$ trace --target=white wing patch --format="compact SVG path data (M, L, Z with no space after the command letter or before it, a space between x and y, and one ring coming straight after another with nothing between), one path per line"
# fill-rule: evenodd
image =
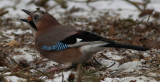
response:
M83 40L79 38L75 38L77 39L77 42L79 42Z
M92 44L84 45L80 47L81 52L84 53L94 53L102 50L106 47L102 47L100 46L106 45L109 43L103 42L102 43Z

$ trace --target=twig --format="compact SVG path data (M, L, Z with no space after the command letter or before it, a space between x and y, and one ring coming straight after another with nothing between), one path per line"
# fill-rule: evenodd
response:
M109 59L107 56L102 53L101 52L101 56L102 56L107 59Z
M103 67L97 70L100 71L105 70L113 66L114 64L115 66L115 61L113 64L108 67Z
M82 82L82 64L78 64L77 67L78 72L77 70L78 73L77 76L78 74L77 78L77 82Z
M25 68L17 72L14 72L10 74L5 74L0 76L13 76L13 75L19 75L23 77L28 75L22 74L23 73L22 71L30 69L30 67L27 68ZM22 75L21 74L22 74Z
M142 11L142 10L138 5L133 2L129 0L124 0L127 2L133 5L140 11Z
M106 68L107 69L113 66L114 64L115 66L115 61L113 64Z
M102 65L102 64L98 62L100 61L97 61L97 60L94 56L93 59L97 64Z
M150 14L147 20L148 23L150 19L150 18L152 15L153 14Z
M18 65L19 65L14 59L9 56L8 56L12 62L13 62Z
M7 11L2 11L4 12L0 12L0 16L2 16L6 14L7 13L9 12Z
M62 71L62 82L64 82L64 75Z
M10 69L12 69L12 67L10 66L13 66L8 64L10 64L10 61L6 58L9 57L10 60L14 62L14 63L18 65L19 64L10 57L11 56L7 56L7 54L3 52L2 53L2 57L3 55L5 65Z
M24 68L24 69L17 71L19 72L14 72L10 74L4 74L0 75L0 77L3 76L11 76L16 75L17 77L17 75L22 77L25 78L32 77L29 75L27 75L23 73L23 71L31 69L33 69L37 71L46 76L48 75L46 74L41 71L34 68L28 67L29 68ZM29 72L29 71L28 70L28 72Z
M49 74L44 72L43 72L35 68L30 68L33 69L46 76Z
M49 60L41 60L43 61L39 61L34 64L42 64L40 63L51 61ZM40 60L40 59L39 58L39 60Z

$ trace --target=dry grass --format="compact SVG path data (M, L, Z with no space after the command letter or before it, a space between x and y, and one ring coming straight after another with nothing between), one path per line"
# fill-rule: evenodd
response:
M98 18L96 22L92 22L84 17L74 17L69 15L69 13L77 12L80 9L75 9L77 10L72 10L65 13L66 17L60 20L63 24L71 25L78 28L85 30L90 31L103 36L104 37L113 39L122 42L149 47L152 49L147 53L151 56L147 57L144 57L142 52L139 52L133 55L132 56L127 53L124 53L124 50L116 49L110 49L107 51L117 51L121 54L118 55L124 56L124 59L120 60L115 60L122 64L132 61L144 59L146 61L142 64L148 68L149 69L141 69L142 74L138 74L138 72L132 73L126 73L117 71L107 70L108 69L102 66L98 67L99 68L92 66L79 66L76 71L78 72L78 75L79 79L76 79L76 75L72 74L69 75L68 81L70 82L74 82L74 80L76 80L80 82L83 81L98 82L106 77L115 77L136 76L140 76L142 75L147 76L149 71L150 72L156 73L160 74L160 51L157 50L160 49L160 26L159 24L155 22L141 21L133 20L129 18L127 19L120 19L115 17L111 17L107 12L102 16ZM3 31L6 31L12 29L14 30L21 29L24 31L29 30L28 26L26 26L22 24L18 26L14 25L14 19L3 19L3 22L0 16L0 38L1 38L0 43L0 67L6 67L0 70L0 81L8 82L5 78L7 76L15 76L23 78L25 78L27 82L35 81L36 82L44 82L44 80L42 77L46 76L49 79L54 79L53 75L55 74L64 71L59 71L52 73L45 73L41 68L47 67L46 62L48 61L42 61L43 58L37 58L33 61L29 62L25 59L15 60L13 57L17 55L21 55L24 53L15 51L15 49L17 49L27 47L31 49L32 49L34 54L37 54L34 47L34 42L32 36L30 33L18 34L13 33L8 35L5 35ZM104 58L109 59L103 55L100 55L96 58ZM84 22L85 20L86 24L75 24L75 22ZM1 17L2 15L7 13L7 11L3 10L4 12L0 14ZM158 81L160 81L159 77L158 76L156 77L152 77L154 78ZM14 36L15 38L14 40L10 40L10 36ZM31 53L31 51L27 51L25 52ZM10 74L4 74L8 72L10 72ZM92 29L87 27L93 27ZM94 69L91 72L90 69ZM30 71L34 69L34 72ZM40 5L46 5L44 4L46 3L42 4ZM100 72L104 72L105 73L100 73ZM92 61L92 63L96 63L94 62ZM31 66L34 65L33 67Z

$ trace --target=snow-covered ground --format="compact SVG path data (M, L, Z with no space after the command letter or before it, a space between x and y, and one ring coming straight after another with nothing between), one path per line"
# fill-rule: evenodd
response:
M117 14L120 14L119 18L127 18L131 16L134 20L139 19L138 14L139 16L139 12L136 7L122 0L103 0L92 2L91 1L88 5L85 3L80 1L85 1L86 0L67 1L67 5L68 5L67 9L64 9L60 7L57 3L52 0L51 0L46 3L50 6L57 5L56 7L49 10L48 12L54 15L57 19L61 19L61 15L65 16L63 13L70 10L74 7L79 8L83 9L79 11L71 14L71 15L76 16L82 16L90 18L94 18L101 16L107 12L112 16L117 16ZM149 77L149 75L157 77L160 77L160 73L151 73L151 72L145 75L146 76L142 75L144 73L139 71L143 68L143 64L142 63L146 60L137 60L128 62L121 64L117 61L124 58L124 56L118 55L122 53L120 53L113 50L113 51L108 52L104 53L105 56L109 58L110 59L98 59L102 65L106 66L107 67L112 66L107 70L126 72L126 73L130 73L139 72L140 74L138 74L142 76L128 76L120 78L116 77L105 77L105 79L100 81L103 82L159 82L154 79L155 78ZM26 18L26 14L20 10L23 9L34 10L38 7L32 3L28 4L31 0L1 0L0 3L0 9L3 8L7 7L6 10L10 11L2 17L5 18L13 18L17 19L15 22L16 26L22 23L18 20L21 18ZM13 50L16 52L22 52L21 54L15 55L12 57L17 61L23 59L27 60L29 62L33 61L38 57L40 57L38 52L35 51L25 46L24 48L18 48ZM65 82L66 81L67 81L69 74L73 71L71 70L68 71L58 73L54 75L54 79L48 79L46 78L45 82L61 82L63 77ZM11 41L15 39L15 37L11 36L12 33L17 34L23 34L27 33L31 34L31 30L23 30L19 29L17 30L11 29L9 30L2 30L2 32L4 33L2 34L10 38L7 40ZM156 11L160 11L160 0L151 0L151 2L146 8L153 9ZM17 77L18 76L9 76L5 77L8 81L13 82L26 81L25 79ZM125 52L125 53L133 55L136 53L140 53L139 52L130 50L132 51L129 52ZM54 62L49 62L51 63L47 63L48 67L54 64L57 64ZM151 54L147 52L143 54L147 57ZM144 0L132 0L131 1L141 2ZM92 11L91 7L96 9ZM41 7L42 10L46 10L45 9ZM4 74L11 74L8 72ZM80 2L77 2L75 1L79 1ZM62 77L62 73L63 73L63 76ZM27 52L30 51L29 53ZM4 67L0 68L1 69Z
M109 0L90 2L88 5L84 2L84 3L80 1L84 1L86 0L77 0L75 1L67 1L68 6L67 9L64 9L59 6L57 6L54 8L49 10L48 12L52 14L57 18L60 18L60 14L58 13L63 13L68 10L72 9L73 7L77 8L81 8L84 10L74 13L73 14L77 16L84 16L91 17L89 16L96 17L103 14L107 11L112 15L116 14L120 14L120 17L123 18L129 18L127 17L132 16L133 19L138 19L138 14L140 13L135 6L134 6L130 4L125 1L121 0ZM23 9L34 10L39 6L37 6L32 3L30 4L26 4L33 0L19 0L21 1L15 0L1 0L0 7L1 8L3 8L7 7L6 9L7 10L10 12L3 17L16 17L14 18L24 17L25 14L20 10ZM150 9L154 9L156 11L160 11L160 1L158 0L151 0L151 1L146 8ZM57 4L57 3L51 0L46 3L50 6L53 6ZM132 0L130 1L143 2L143 0L142 0ZM95 9L93 12L92 9L90 7L96 8ZM45 9L41 7L41 9L45 10ZM17 5L15 6L14 6L15 4ZM16 8L11 8L14 7ZM17 4L15 3L19 3ZM9 6L9 9L8 7Z

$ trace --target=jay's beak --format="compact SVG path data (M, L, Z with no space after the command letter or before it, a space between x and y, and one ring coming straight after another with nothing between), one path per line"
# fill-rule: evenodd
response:
M22 11L29 15L28 19L19 19L22 21L28 23L31 27L37 31L37 27L36 26L32 20L31 16L30 16L32 12L24 9L22 9Z
M32 11L30 11L23 9L21 10L30 16L31 12Z
M29 23L27 22L30 22L26 19L20 19L21 21Z
M32 12L24 9L21 10L28 15L29 15L28 19L20 19L21 21L29 23L29 21L32 21L31 16L30 16Z

